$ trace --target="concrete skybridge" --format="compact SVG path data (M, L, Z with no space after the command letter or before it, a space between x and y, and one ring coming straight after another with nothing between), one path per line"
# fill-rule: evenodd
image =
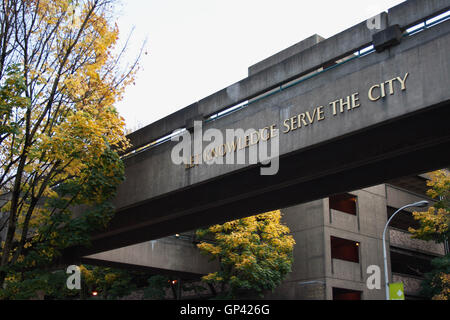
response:
M95 254L254 214L307 202L334 194L371 186L398 177L425 172L448 166L450 161L450 20L441 15L450 9L450 0L409 0L368 21L364 21L328 39L313 36L249 68L248 77L129 135L133 147L124 157L126 180L120 187L115 203L117 212L106 231L93 235L91 248L77 248L69 253L74 258ZM192 131L195 121L201 121L204 131L211 128L219 129L225 134L226 129L278 129L279 147L279 169L276 175L260 175L261 164L201 164L190 167L172 162L171 154L176 142L169 139L177 128Z

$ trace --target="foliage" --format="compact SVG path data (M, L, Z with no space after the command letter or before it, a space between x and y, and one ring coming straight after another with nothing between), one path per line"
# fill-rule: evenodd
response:
M434 300L450 300L450 253L445 256L440 258L436 258L431 261L433 269L430 273L425 274L425 279L422 283L422 289L421 293L426 297L428 297Z
M440 170L430 173L431 179L426 183L430 188L427 192L427 194L438 202L429 207L427 211L423 212L413 212L414 218L420 222L420 227L417 229L410 228L409 231L412 232L414 238L425 240L433 240L437 242L442 242L449 238L450 232L449 228L450 220L450 173L446 170Z
M220 284L225 292L225 298L234 298L249 293L256 293L262 296L265 290L272 290L279 285L286 275L290 272L293 259L293 247L295 243L293 237L289 235L289 228L280 222L281 212L277 210L250 217L236 220L220 225L214 225L205 230L197 230L197 236L201 239L212 239L212 241L204 241L197 245L203 253L210 256L212 260L218 259L220 266L220 271L209 274L203 277L203 282Z
M118 37L118 29L112 20L113 0L10 0L4 1L0 15L0 145L0 197L7 201L0 203L0 232L6 232L6 237L1 244L0 267L0 289L5 278L41 283L39 272L54 262L65 248L75 245L88 245L90 233L106 226L114 211L110 200L115 194L117 185L123 180L123 166L117 152L129 145L124 133L124 122L113 106L121 97L126 86L132 81L136 65L121 71L119 61L120 56L115 47ZM34 269L36 276L29 274Z
M6 280L7 285L5 289L0 291L0 299L12 299L21 300L42 298L46 297L46 298L50 297L53 299L71 299L78 298L79 292L75 290L71 290L67 289L66 284L67 274L61 270L51 272L45 271L33 270L33 271L22 273L16 273L9 276Z
M412 232L414 238L425 240L433 240L438 243L448 241L449 235L450 211L450 173L446 170L439 170L430 173L431 179L426 183L430 188L426 193L431 197L437 201L424 212L413 212L413 217L421 223L418 229L409 228L409 231ZM436 258L431 261L433 270L425 275L425 279L422 284L422 293L427 297L438 300L448 300L450 296L450 255L448 254L441 258Z
M5 290L0 291L0 299L32 299L41 298L59 300L88 299L117 299L127 295L140 286L142 286L142 278L145 279L149 275L141 272L117 269L113 268L85 265L80 266L81 276L81 290L74 289L70 290L67 288L66 283L68 276L64 270L57 270L50 272L43 270L33 270L23 274L17 273L7 278L6 281L7 285ZM95 297L91 294L95 291L99 294Z
M154 275L148 279L148 287L144 289L144 298L161 300L165 298L166 294L166 289L170 288L170 279L167 277L163 275Z
M0 120L2 125L0 127L0 137L9 134L19 133L20 123L14 118L14 108L25 110L29 103L29 99L23 96L26 88L22 73L18 64L14 64L7 67L5 71L5 77L3 83L0 84Z
M177 295L181 295L185 292L193 291L196 295L200 294L207 289L199 285L195 282L190 281L190 282L183 281L182 279L176 279L176 280L164 275L152 275L148 280L148 286L144 290L144 298L149 299L162 300L167 298L168 289L171 289L173 299L177 299L181 298Z
M102 299L116 299L129 294L138 287L137 286L133 278L134 273L125 270L115 269L107 267L80 266L82 277L83 289L87 294L88 297L93 291L99 292L97 298Z
M192 290L197 297L200 295L206 293L204 292L209 290L200 284L202 283L196 282L183 282L182 287L182 292L192 292Z

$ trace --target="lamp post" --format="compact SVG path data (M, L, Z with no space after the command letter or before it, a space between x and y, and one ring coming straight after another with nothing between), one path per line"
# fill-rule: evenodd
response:
M404 209L410 207L424 207L428 206L428 201L424 200L417 202L406 205L400 208L396 211L392 215L388 220L386 224L384 229L382 238L383 242L383 252L384 266L385 280L386 300L389 300L390 296L389 295L389 283L388 276L387 263L386 246L385 237L387 228L390 222L396 214L400 212Z

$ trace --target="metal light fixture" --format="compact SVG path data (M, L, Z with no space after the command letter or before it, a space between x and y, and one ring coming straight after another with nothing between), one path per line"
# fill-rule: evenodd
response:
M394 217L397 213L401 212L404 209L410 207L425 207L429 205L429 201L424 200L406 205L400 208L396 211L392 215L388 220L386 224L384 229L382 238L383 240L383 252L384 266L385 280L386 300L389 300L389 283L388 276L387 263L386 248L385 237L387 228L390 222Z

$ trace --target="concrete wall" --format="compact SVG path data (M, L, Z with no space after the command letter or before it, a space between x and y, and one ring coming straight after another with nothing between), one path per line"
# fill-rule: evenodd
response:
M450 99L450 94L446 87L450 82L450 63L447 57L450 36L447 35L450 23L443 24L409 38L403 39L401 45L394 47L387 51L364 57L313 79L301 86L297 86L213 123L212 125L204 125L204 130L211 126L218 129L231 128L260 128L273 123L281 124L286 118L358 91L361 92L361 109L345 115L346 119L320 122L304 130L300 130L281 137L281 155L297 150L421 109ZM198 114L205 116L258 95L283 82L315 69L327 62L352 53L358 48L370 43L374 32L368 29L365 22L361 23L292 56L198 102ZM147 151L145 157L138 156L132 161L127 161L126 174L128 178L120 189L116 204L120 208L242 168L242 166L204 165L186 171L183 166L171 164L170 149L160 145L157 150ZM408 84L409 90L374 104L369 103L365 92L374 84L406 73L410 73ZM187 120L196 116L189 114L182 123L173 119L172 123L180 123L172 129L167 125L151 125L131 135L130 139L151 141L178 128L184 127ZM421 8L420 14L441 10L450 1L408 1L400 8L409 8L414 2L414 8ZM389 18L407 24L418 19L417 13L407 15L400 10L394 8ZM383 15L383 26L386 26L387 16ZM149 134L151 129L160 133Z
M391 228L389 230L389 236L390 244L397 247L415 251L420 252L424 252L429 254L440 255L445 255L444 244L442 243L436 243L432 241L428 241L416 239L412 239L410 233L404 231Z
M368 290L366 286L367 276L366 272L367 266L374 264L380 266L383 273L383 264L381 234L387 217L385 189L384 184L351 192L358 197L358 213L356 217L342 212L330 211L328 198L288 208L282 210L284 215L283 220L289 227L295 240L293 270L281 286L265 298L274 299L332 299L332 291L333 287L357 290L362 292L363 299L384 299L384 290ZM338 237L359 242L360 258L360 263L357 263L331 258L331 248L330 239L331 235Z
M309 48L326 39L319 35L315 34L271 56L253 65L248 68L248 72L249 76L251 76L261 71L279 63L286 59L287 59Z
M275 123L283 131L282 123L285 119L309 110L316 106L325 105L326 121L318 122L311 126L285 134L280 134L280 156L302 149L351 133L450 99L450 91L446 89L450 83L450 62L446 55L450 48L450 22L445 22L440 25L409 38L405 38L400 46L394 47L389 51L370 55L349 63L309 80L302 85L293 87L281 93L270 97L217 121L204 125L203 129L215 128L223 131L227 128L261 128ZM120 209L163 194L174 191L244 168L249 165L209 165L205 164L186 170L183 165L173 165L170 155L174 143L168 143L125 161L127 179L120 187L115 204ZM367 90L374 84L385 81L397 76L404 76L406 72L410 74L408 78L408 89L375 103L368 101ZM331 109L328 103L351 94L355 92L361 92L361 108L335 117L330 116Z
M374 300L381 300L385 299L383 257L382 252L382 233L387 220L387 205L402 206L407 203L418 201L418 196L405 190L400 190L389 185L382 184L360 190L355 190L348 193L357 196L357 216L330 209L328 198L288 208L283 209L284 216L283 220L289 227L297 243L294 249L294 258L293 271L278 289L266 298L273 299L326 299L331 300L333 287L361 291L361 299ZM387 237L388 271L391 281L404 281L406 293L413 296L417 294L420 280L414 277L396 274L391 275L389 248L389 234L393 245L415 251L439 255L443 255L443 246L427 241L411 239L409 234L391 228ZM352 262L331 258L330 236L342 238L359 242L359 263ZM368 290L366 283L368 276L366 268L371 265L376 265L380 267L382 280L381 289Z
M324 213L326 222L325 229L325 242L327 265L326 273L327 279L327 299L332 299L332 287L351 289L361 291L363 299L382 299L384 294L383 290L368 290L366 285L367 275L366 270L369 265L379 265L383 274L383 267L382 244L381 238L383 229L386 222L386 202L384 185L378 185L373 187L349 192L351 194L357 196L357 215L353 216L345 213L340 213L340 219L330 219L330 215L327 198L325 201L327 205ZM331 254L330 237L333 236L359 242L359 263L344 261L337 259L331 259ZM347 224L342 223L346 220L352 220Z
M420 297L421 285L422 279L416 278L411 276L407 276L400 274L394 274L396 273L392 274L392 282L402 282L404 287L404 292L406 296L413 296Z
M294 247L294 261L291 272L281 287L277 288L273 294L268 296L269 298L280 299L310 299L320 297L324 298L324 274L325 266L324 253L323 220L323 208L324 204L322 200L319 200L308 203L288 208L282 209L283 217L283 221L290 229L292 235L297 244Z
M385 185L378 185L373 187L350 192L357 196L358 214L355 216L329 209L329 203L328 198L288 208L282 210L284 216L283 221L288 225L295 240L293 271L283 283L269 298L282 299L332 299L332 287L351 289L361 291L364 299L383 299L385 290L368 290L366 286L367 274L366 275L367 266L374 264L380 266L383 273L383 264L381 234L387 217ZM360 258L360 264L331 258L331 248L330 239L331 235L338 237L359 242Z
M387 184L386 189L387 205L394 208L399 208L407 204L424 200L430 201L428 202L433 203L436 201L423 194L418 194L402 188ZM406 208L405 211L412 212L418 209L416 208Z
M155 270L155 272L178 272L183 274L204 275L218 270L218 264L216 261L212 262L205 256L201 255L199 251L191 241L182 240L175 237L168 237L162 239L154 240L147 242L117 249L87 256L84 259L91 262L97 263L101 261L132 266L135 267L141 267Z

